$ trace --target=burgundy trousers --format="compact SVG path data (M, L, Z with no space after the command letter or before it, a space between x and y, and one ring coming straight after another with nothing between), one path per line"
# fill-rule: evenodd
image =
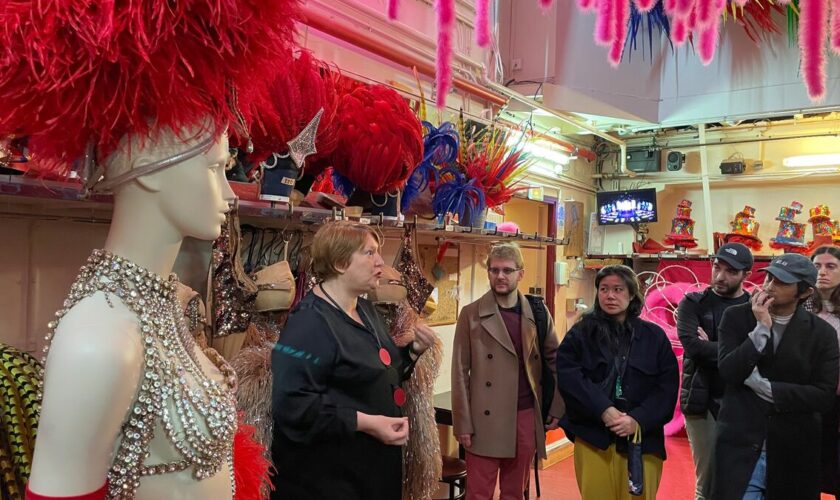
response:
M496 458L477 455L467 451L466 455L467 473L467 500L492 500L498 478L500 489L500 500L522 500L526 481L536 448L536 442L534 408L517 411L516 456L512 458Z

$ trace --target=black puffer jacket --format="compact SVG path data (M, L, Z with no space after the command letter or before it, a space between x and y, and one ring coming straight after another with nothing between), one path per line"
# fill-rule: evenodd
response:
M749 295L745 293L736 299L727 299L716 296L710 287L702 292L688 293L679 305L677 316L677 331L684 349L683 370L680 394L680 408L685 415L705 415L709 409L716 415L718 409L715 400L723 399L724 385L718 373L718 326L726 309L732 306L749 301ZM708 336L708 341L699 339L697 331L698 327L702 328Z

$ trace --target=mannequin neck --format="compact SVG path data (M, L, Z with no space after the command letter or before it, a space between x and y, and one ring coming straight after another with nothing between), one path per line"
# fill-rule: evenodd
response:
M168 223L155 204L150 202L153 197L143 194L139 187L132 186L114 194L113 218L104 247L106 251L126 259L165 278L171 273L183 240L183 235Z

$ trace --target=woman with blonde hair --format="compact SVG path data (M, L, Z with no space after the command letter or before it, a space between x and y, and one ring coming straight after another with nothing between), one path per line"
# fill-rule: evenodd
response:
M379 237L370 227L353 222L335 222L324 225L315 235L311 249L313 272L320 281L292 313L272 354L274 435L272 453L276 469L274 499L327 498L385 500L401 498L402 449L409 436L408 422L401 409L406 399L402 383L409 378L418 356L434 343L436 334L427 326L419 323L415 329L416 341L401 349L394 344L383 321L370 301L360 297L378 286L384 263L379 251Z

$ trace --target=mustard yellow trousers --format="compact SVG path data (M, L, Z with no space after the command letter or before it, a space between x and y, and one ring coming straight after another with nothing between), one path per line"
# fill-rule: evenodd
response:
M663 465L663 460L656 456L648 454L643 454L644 483L643 494L639 496L629 495L628 480L627 458L616 452L615 443L606 450L601 450L578 438L574 445L574 460L576 480L583 500L656 500L656 495L661 477Z

